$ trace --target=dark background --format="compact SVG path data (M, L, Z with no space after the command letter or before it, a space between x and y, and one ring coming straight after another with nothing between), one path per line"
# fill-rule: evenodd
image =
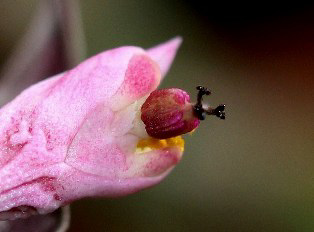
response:
M104 1L80 1L87 46L88 57L109 48L125 45L137 45L147 48L178 35L182 36L184 41L171 70L161 87L177 87L185 89L193 95L195 91L195 86L201 84L209 87L213 93L208 99L211 104L226 103L228 118L224 121L211 118L203 122L198 130L191 136L185 136L186 146L185 155L182 161L168 178L156 187L122 199L102 199L82 200L72 204L72 222L70 231L242 231L314 231L314 52L314 4L302 2L257 2L245 3L209 2L207 6L201 1L108 0ZM39 0L13 1L6 0L1 2L0 39L0 62L4 63L18 40L24 33Z

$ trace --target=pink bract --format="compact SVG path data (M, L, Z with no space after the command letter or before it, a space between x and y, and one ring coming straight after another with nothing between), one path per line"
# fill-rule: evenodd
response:
M113 49L99 54L90 58L71 70L48 79L30 87L23 92L0 110L0 220L13 219L27 216L38 213L43 214L51 212L60 207L80 198L97 196L106 197L123 196L157 184L163 179L180 159L182 155L181 149L175 146L153 150L137 154L136 145L141 137L134 125L143 99L155 90L171 65L177 50L181 42L181 38L176 38L146 51L138 47L129 46Z

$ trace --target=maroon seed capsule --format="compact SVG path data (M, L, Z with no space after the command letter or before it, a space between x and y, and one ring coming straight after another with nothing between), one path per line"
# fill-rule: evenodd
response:
M195 129L200 124L200 120L204 120L206 114L211 115L215 115L223 119L225 118L224 111L224 105L221 105L214 109L209 107L205 110L202 105L202 96L211 94L206 88L199 86L197 87L198 93L197 103L193 105L190 101L190 97L185 91L175 88L156 90L152 92L141 107L141 120L145 123L145 128L149 136L159 139L166 139L187 133Z

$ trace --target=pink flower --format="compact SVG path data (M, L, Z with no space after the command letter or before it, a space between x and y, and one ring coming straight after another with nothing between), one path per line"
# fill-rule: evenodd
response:
M27 89L0 110L0 220L13 219L39 213L46 214L77 199L96 196L109 197L126 195L154 185L160 182L180 160L183 150L183 140L179 137L162 140L154 139L148 136L141 118L141 106L149 94L156 89L169 68L181 42L181 38L176 38L146 51L137 47L128 46L107 51L90 58L73 69L36 84Z
M159 183L181 159L184 147L184 142L180 135L194 130L205 117L205 114L214 115L224 119L224 104L216 108L203 108L202 97L211 93L205 88L200 86L196 105L189 102L191 97L184 91L176 88L160 90L156 89L169 68L181 41L179 37L146 51L137 47L122 47L104 52L87 60L68 72L63 73L32 86L24 91L10 103L3 107L0 112L0 220L13 219L51 212L75 200L85 197L112 197L130 194Z

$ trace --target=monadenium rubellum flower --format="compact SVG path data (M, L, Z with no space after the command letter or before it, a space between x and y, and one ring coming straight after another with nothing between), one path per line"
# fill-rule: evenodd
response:
M108 197L126 195L156 184L163 179L181 158L183 150L184 141L179 135L191 131L197 127L204 114L214 114L223 118L223 107L202 109L202 96L208 93L206 89L199 87L198 101L195 105L191 104L187 93L179 89L155 90L169 68L180 42L180 38L176 38L168 42L146 51L140 48L128 46L110 50L97 55L87 60L68 72L63 73L32 86L24 91L11 102L2 108L0 114L0 219L13 219L39 213L42 214L50 212L79 198L99 196Z

